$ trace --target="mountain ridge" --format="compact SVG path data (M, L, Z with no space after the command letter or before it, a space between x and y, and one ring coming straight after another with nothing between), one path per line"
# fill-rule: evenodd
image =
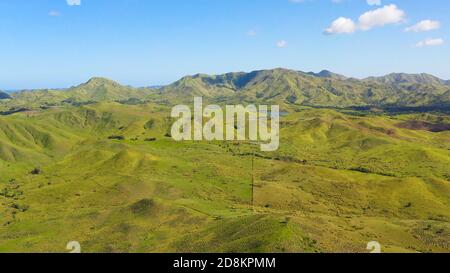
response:
M378 77L369 77L362 80L367 81L374 81L389 84L413 83L424 84L441 84L448 85L450 81L444 80L437 77L433 75L426 73L415 74L401 73L391 73L384 76Z
M293 70L281 68L258 70L250 72L232 72L218 75L198 74L186 76L171 84L154 89L146 87L142 88L136 88L122 85L115 81L101 77L94 77L79 85L64 90L48 89L22 91L10 95L11 100L6 103L2 103L4 107L14 107L50 105L65 103L87 103L107 101L132 101L164 100L170 102L191 101L193 96L201 96L215 101L243 101L259 103L277 103L283 105L299 105L342 108L356 106L403 106L414 107L442 105L450 107L450 85L447 81L426 73L418 74L393 73L380 77L371 77L363 79L350 78L324 69L318 73Z
M176 95L180 97L205 96L211 98L233 97L244 101L269 102L284 104L294 104L316 106L348 107L353 106L416 106L445 105L449 104L447 93L450 89L445 81L428 74L389 74L383 77L374 77L361 80L347 77L325 70L318 73L306 72L279 68L270 70L259 70L247 73L243 72L229 73L218 75L199 74L187 76L172 84L162 88L162 93Z

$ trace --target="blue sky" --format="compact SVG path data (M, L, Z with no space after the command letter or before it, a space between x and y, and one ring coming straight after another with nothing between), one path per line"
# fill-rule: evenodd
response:
M442 0L199 0L0 0L0 89L48 88L67 87L81 83L94 76L104 76L128 85L141 86L167 84L187 74L204 73L215 74L234 71L245 71L282 67L306 71L319 71L325 68L348 76L361 77L398 72L416 73L425 72L450 80L450 1Z

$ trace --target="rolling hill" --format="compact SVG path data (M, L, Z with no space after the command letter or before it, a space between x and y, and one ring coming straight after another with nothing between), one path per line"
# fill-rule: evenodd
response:
M43 90L26 90L12 94L11 99L7 104L9 107L14 108L24 107L28 108L45 107L66 104L74 104L72 105L100 102L114 101L139 100L144 98L148 93L150 89L139 89L121 85L111 80L104 78L92 78L87 82L68 89L54 90L47 89Z
M176 142L165 136L170 123L166 116L171 109L154 104L126 105L114 102L105 102L82 106L69 106L0 117L0 251L47 252L63 252L66 242L77 239L85 252L364 252L368 241L379 240L386 252L450 252L450 205L449 166L450 132L417 126L418 120L425 124L450 124L449 116L429 114L412 114L388 117L382 115L354 116L332 110L304 109L282 117L281 149L273 153L261 153L255 144L243 142ZM250 207L252 154L254 152L255 206Z
M67 241L80 241L83 252L217 252L221 253L256 252L366 252L367 242L379 241L384 252L450 252L450 116L444 112L410 112L400 114L342 109L354 105L386 105L408 99L403 105L446 105L450 93L444 82L407 76L360 80L347 78L327 71L314 74L282 69L230 74L216 76L193 75L165 87L136 89L101 78L94 78L84 84L64 90L22 91L1 102L1 109L24 108L16 112L4 112L0 117L0 252L65 252ZM280 150L264 154L254 142L175 142L168 134L173 121L169 118L172 104L185 101L191 105L193 95L202 95L208 100L220 103L279 102L287 112L281 117ZM315 106L336 106L338 109L325 109ZM410 86L423 86L433 90L415 89ZM372 88L369 96L366 88Z

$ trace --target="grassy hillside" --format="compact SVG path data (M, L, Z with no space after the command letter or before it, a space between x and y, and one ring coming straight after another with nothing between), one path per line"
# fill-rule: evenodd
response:
M0 252L64 252L67 241L80 241L83 252L367 252L366 246L369 241L380 241L385 252L450 252L450 131L444 129L450 122L449 116L444 114L407 114L390 116L382 114L351 115L331 110L300 107L281 118L281 149L273 153L261 153L258 145L245 142L174 142L167 134L171 121L168 117L171 108L150 102L134 105L108 101L80 106L67 105L0 116ZM195 77L196 84L191 91L204 94L242 92L243 98L261 92L270 97L268 82L297 86L283 70L270 79L264 73L243 79L244 74L219 77L206 85L204 76ZM218 85L217 82L225 82L219 87L202 91L202 86ZM254 206L251 205L252 175L254 180ZM308 75L300 75L311 81L312 86L317 79Z
M149 89L140 89L124 86L105 78L93 78L85 83L68 89L56 90L52 90L48 89L44 90L26 90L12 94L12 99L3 103L3 107L16 108L21 108L34 109L39 107L44 108L66 104L67 105L80 105L98 102L126 101L133 100L140 100L153 91Z

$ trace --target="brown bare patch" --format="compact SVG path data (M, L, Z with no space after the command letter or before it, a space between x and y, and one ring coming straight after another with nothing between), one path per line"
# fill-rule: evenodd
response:
M408 121L398 124L397 123L397 127L411 130L418 130L434 132L438 132L449 131L450 129L450 124L446 124L442 123L438 124L431 123L417 120L410 120L412 121Z

